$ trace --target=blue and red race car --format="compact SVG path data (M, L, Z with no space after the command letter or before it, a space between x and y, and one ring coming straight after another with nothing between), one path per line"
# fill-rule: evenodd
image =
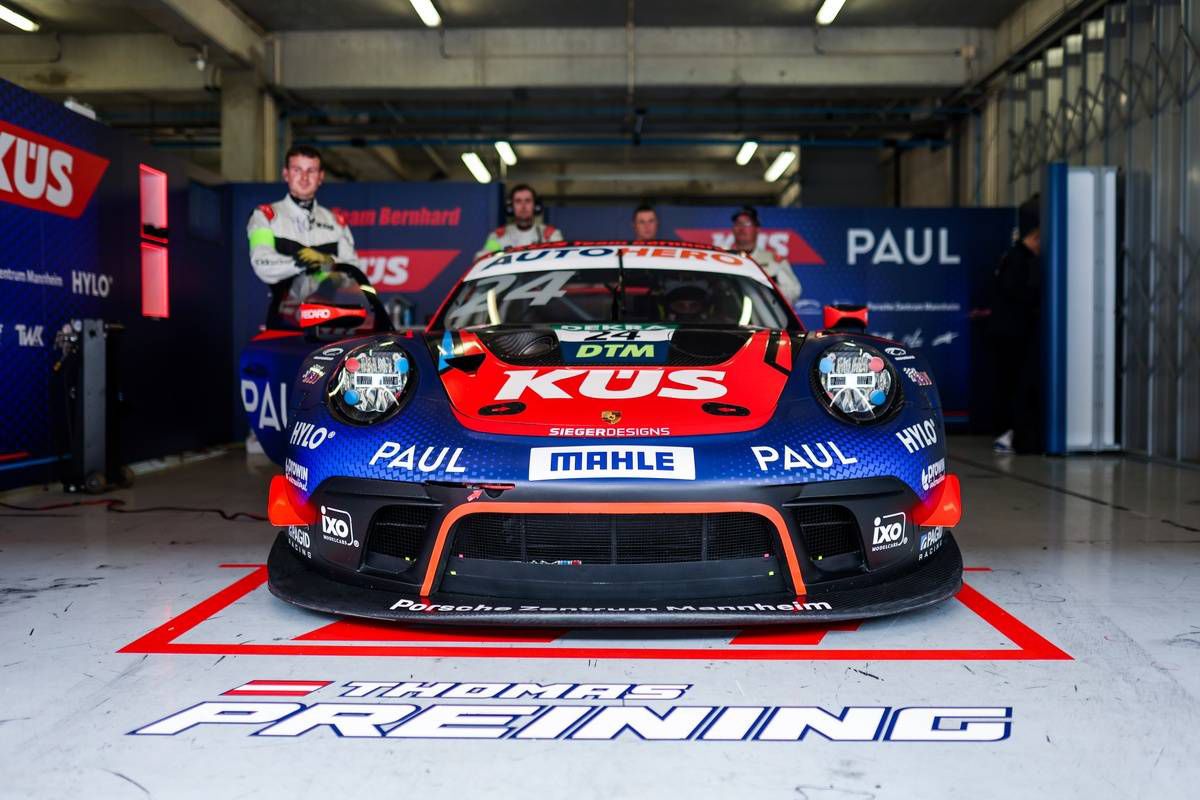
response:
M961 555L950 532L962 513L957 479L945 472L945 441L938 393L919 354L851 328L806 332L762 269L744 256L698 244L548 243L478 259L424 331L394 331L375 293L352 267L362 303L314 299L296 309L301 330L265 331L242 356L242 395L251 423L269 456L284 468L271 484L269 518L282 529L269 556L269 587L280 598L306 608L354 616L435 623L530 625L746 625L860 618L919 608L952 596L961 585Z

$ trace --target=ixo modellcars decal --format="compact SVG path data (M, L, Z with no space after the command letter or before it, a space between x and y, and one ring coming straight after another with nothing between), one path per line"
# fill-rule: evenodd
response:
M129 732L137 736L173 736L229 726L255 737L292 738L307 736L349 739L463 739L478 740L645 741L800 742L810 740L844 742L999 742L1011 736L1014 715L1012 706L812 706L685 704L678 701L695 688L689 683L603 683L482 681L478 682L349 680L339 684L326 680L255 680L248 681L227 691L217 700L201 702ZM328 701L311 696L328 693Z
M534 481L585 478L653 478L679 480L695 480L695 465L693 449L689 447L632 445L594 445L587 446L536 447L530 449L529 480Z
M563 358L568 363L624 362L646 364L661 364L666 363L671 339L678 326L670 324L602 323L580 323L553 325Z

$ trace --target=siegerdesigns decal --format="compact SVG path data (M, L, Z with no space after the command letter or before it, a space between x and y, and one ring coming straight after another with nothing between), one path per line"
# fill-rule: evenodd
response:
M569 400L576 396L598 399L633 399L652 395L665 398L693 400L709 400L721 398L728 392L723 383L725 372L699 369L683 369L666 372L659 370L611 369L548 369L506 370L507 380L495 395L496 400L518 400L532 395L547 400L562 399ZM569 390L564 384L572 383L582 375L582 380Z
M550 427L549 436L564 437L597 438L641 437L660 436L670 436L672 430L668 427Z
M333 543L356 547L360 546L359 542L355 537L352 517L348 512L328 506L320 506L321 518L322 538Z
M914 453L938 443L937 426L931 418L920 423L903 428L895 434L908 453Z
M655 478L677 480L695 480L694 453L690 447L627 446L603 445L591 447L556 447L530 448L529 477L530 481L587 478Z
M835 458L839 465L851 465L859 462L857 457L844 455L833 441L822 443L798 445L799 451L787 445L781 449L771 446L751 446L751 450L760 470L765 472L775 467L787 471L795 469L826 469L834 466Z
M219 700L198 703L128 733L139 736L199 735L213 727L230 726L248 736L280 738L311 737L353 739L452 739L524 741L712 741L734 743L759 741L912 742L999 742L1010 737L1014 714L1012 707L922 706L848 706L844 707L748 705L730 706L674 703L694 688L690 683L606 684L355 680L343 682L260 680L246 682L223 693ZM323 691L333 702L310 699Z
M0 120L0 201L71 218L78 218L85 209L108 165L108 160L50 138Z

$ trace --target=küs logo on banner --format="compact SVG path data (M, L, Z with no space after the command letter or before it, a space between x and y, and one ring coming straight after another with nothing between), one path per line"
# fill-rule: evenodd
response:
M108 160L77 148L0 120L0 201L72 218L78 218L88 203L108 165Z

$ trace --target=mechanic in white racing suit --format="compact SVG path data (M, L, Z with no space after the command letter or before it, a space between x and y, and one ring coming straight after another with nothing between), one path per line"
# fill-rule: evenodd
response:
M279 307L291 308L312 293L318 283L327 277L327 268L336 263L350 264L361 268L350 229L342 216L317 204L316 193L325 178L320 153L314 148L300 144L288 150L282 176L288 187L288 194L277 202L259 205L252 213L247 226L252 266L257 276L271 287L272 301L267 322L268 328L279 327L282 321Z
M750 206L745 206L733 214L732 218L735 250L755 261L776 284L784 297L792 306L800 298L802 290L800 282L789 262L781 258L772 250L759 244L760 223L756 209Z
M506 208L507 215L512 218L512 222L497 229L489 235L482 249L477 253L476 257L498 252L507 248L545 242L563 241L563 235L560 230L537 219L543 212L543 207L534 189L526 184L519 184L511 190Z

